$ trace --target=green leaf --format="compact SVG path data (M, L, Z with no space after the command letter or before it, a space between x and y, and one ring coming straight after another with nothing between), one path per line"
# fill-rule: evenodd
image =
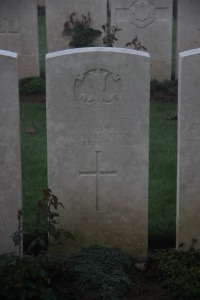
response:
M64 205L60 202L56 203L65 209Z
M57 213L51 213L50 216L52 220L54 217L59 217L59 214Z
M15 246L19 246L21 242L22 238L22 237L19 232L15 232L11 237L15 245Z
M73 235L68 231L63 231L63 233L65 236L65 237L70 239L75 240Z
M38 240L35 240L31 242L28 248L28 253L31 249L31 248L35 246L38 242Z
M58 231L55 226L51 223L49 223L48 226L49 235L55 237L53 238L58 239L59 238L61 233L59 229Z

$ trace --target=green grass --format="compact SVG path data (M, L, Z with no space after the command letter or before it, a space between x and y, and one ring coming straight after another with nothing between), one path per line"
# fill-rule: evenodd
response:
M173 30L172 35L173 33L172 40L172 79L173 81L176 77L176 69L177 61L176 63L177 57L176 51L177 47L177 43L176 39L177 33L177 19L175 16L173 19Z
M175 238L175 227L176 205L176 166L177 144L177 122L168 120L164 117L167 112L170 116L176 116L177 104L155 103L151 105L150 139L150 175L149 198L149 238L153 240L171 240Z
M47 47L46 30L46 23L45 25L46 19L44 15L38 17L39 38L39 43L40 61L40 76L44 77L45 75L45 56L47 52Z
M22 177L23 203L24 221L30 224L34 223L36 220L36 213L37 204L38 200L42 198L42 189L47 186L47 161L46 138L46 131L45 108L45 104L21 103L21 130L22 164ZM27 133L28 128L37 128L38 132L34 134Z
M176 182L176 121L170 121L163 118L166 112L173 116L176 115L176 104L154 103L151 106L150 147L150 177L149 200L149 235L151 240L170 239L174 238L175 232L175 222ZM35 212L37 205L37 201L42 197L42 189L47 186L47 163L46 138L45 105L39 104L21 103L21 119L22 141L22 161L23 183L23 198L24 218L29 224L35 222ZM39 129L37 134L28 134L26 130L32 127Z

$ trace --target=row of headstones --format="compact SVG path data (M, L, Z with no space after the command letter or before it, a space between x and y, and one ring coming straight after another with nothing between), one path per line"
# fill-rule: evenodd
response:
M173 4L173 0L109 0L111 26L118 26L122 31L117 32L117 40L114 45L116 47L122 47L136 39L134 43L145 47L151 56L152 68L151 72L152 77L161 81L165 79L171 79L171 72L172 30L173 16L172 12ZM37 12L37 0L1 0L0 8L0 49L3 49L19 53L19 78L39 75ZM82 14L86 16L89 11L91 18L91 27L97 30L102 30L102 25L106 24L109 17L107 11L107 0L89 0L85 1L63 0L46 0L46 20L48 52L53 52L69 48L69 44L71 38L70 27L72 30L73 25L70 21L70 15L75 12L76 14L75 19L82 20ZM178 0L178 18L177 53L187 50L200 47L200 20L199 16L200 8L200 0ZM67 23L69 35L63 36L64 27ZM98 38L96 45L99 46L103 44L102 39ZM44 3L39 1L40 5ZM127 47L135 47L131 45Z
M49 186L65 206L66 210L60 212L61 226L71 232L77 239L60 248L59 253L71 253L86 245L95 244L120 247L138 259L146 258L148 245L148 195L149 139L150 59L149 54L132 50L115 48L96 48L67 50L47 55L46 61L47 91L47 129L48 163L48 182ZM200 161L199 156L200 134L200 106L199 102L200 88L200 49L180 53L179 85L178 174L177 203L177 246L184 242L188 248L193 238L197 238L200 247ZM0 253L14 250L10 235L17 230L18 223L17 215L22 206L19 113L17 55L11 52L0 51L0 196Z

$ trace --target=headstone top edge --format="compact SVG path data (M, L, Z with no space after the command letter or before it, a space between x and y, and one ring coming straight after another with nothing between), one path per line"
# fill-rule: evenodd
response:
M180 58L181 58L194 55L199 54L200 54L200 48L198 48L194 49L185 51L179 53Z
M115 53L134 54L140 56L142 56L150 58L150 57L149 53L135 50L131 49L120 48L112 47L89 47L85 48L78 48L66 50L59 51L46 54L46 59L62 56L66 55L82 53L103 52L108 53L106 52Z
M17 58L18 54L15 52L13 52L5 50L0 50L0 55L5 56L16 58Z

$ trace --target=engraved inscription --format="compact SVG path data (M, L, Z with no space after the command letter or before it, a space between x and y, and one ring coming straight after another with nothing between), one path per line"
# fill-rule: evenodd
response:
M65 135L59 136L57 142L61 146L68 146L73 144L82 146L109 145L114 145L133 146L135 143L134 132L130 132L129 127L129 122L125 119L121 119L119 120L110 120L105 121L105 120L98 121L92 120L79 120L72 122L65 131Z
M8 18L4 18L1 22L2 26L0 26L0 35L5 35L5 49L8 50L9 50L10 38L12 38L13 35L18 35L18 31L15 29L9 29Z
M104 106L111 107L119 102L122 96L122 81L119 74L115 74L111 71L103 67L97 66L90 69L83 73L78 74L75 80L74 88L74 92L77 100L82 104L89 106L95 106L96 108Z
M112 215L108 215L102 216L100 214L96 214L96 217L91 216L75 217L74 218L73 222L71 222L67 223L67 226L73 229L74 228L83 228L83 226L89 228L94 228L94 226L98 228L99 230L108 228L111 229L115 230L121 228L122 226L126 226L126 227L135 225L134 224L134 222L126 221L125 220L118 217L113 217Z
M155 13L155 9L153 5L148 1L144 0L138 0L133 4L131 5L129 11L129 21L135 25L142 28L147 26L153 22L155 21L156 17Z
M200 122L195 122L189 125L189 140L191 141L200 142Z
M79 175L82 176L95 176L96 178L96 210L98 213L99 209L99 205L100 191L100 176L110 176L117 175L117 171L116 170L112 171L101 171L100 165L101 163L101 151L96 151L96 166L95 171L89 171L87 172L79 171Z

